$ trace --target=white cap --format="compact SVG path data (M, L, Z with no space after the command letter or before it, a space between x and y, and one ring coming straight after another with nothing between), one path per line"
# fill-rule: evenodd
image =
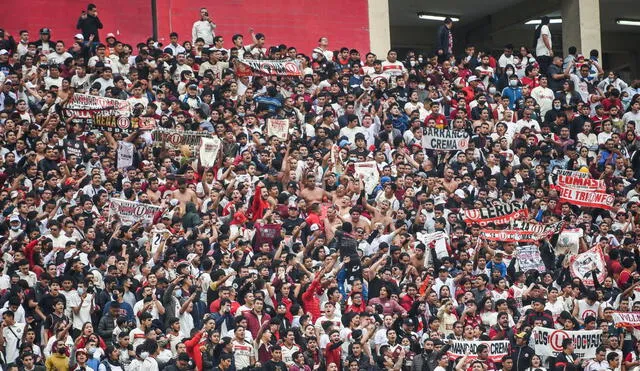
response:
M112 33L108 33L105 38L105 40L109 38L114 38L114 39L116 38L114 34Z
M2 49L1 51L0 49L0 55L6 55L10 53L5 49Z
M75 39L79 39L84 40L84 36L81 34L79 33L75 35L74 36Z
M474 81L478 81L480 80L477 76L473 75L469 77L467 81L470 83L470 82Z
M310 227L310 229L312 232L317 230L319 229L319 225L314 223L314 225L313 223Z
M18 215L14 214L12 215L11 216L9 220L10 222L14 222L15 221L20 222L20 217Z
M466 196L463 190L462 189L458 189L454 192L454 196L455 195L461 198L465 198Z

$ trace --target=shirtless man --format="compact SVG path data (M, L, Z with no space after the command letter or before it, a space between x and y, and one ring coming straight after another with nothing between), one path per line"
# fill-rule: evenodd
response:
M306 202L308 204L318 203L322 203L324 196L330 197L330 195L323 189L316 187L315 176L314 174L308 174L306 177L305 188L301 190L300 195Z
M362 207L358 205L351 208L349 214L350 214L346 221L351 222L354 230L358 228L362 228L365 230L365 234L369 234L371 231L371 224L366 218L361 216L362 212Z
M374 225L378 223L382 224L385 228L386 231L389 226L393 227L393 219L389 215L389 210L391 206L390 201L385 199L376 204L379 208L374 207L367 204L367 210L371 213L372 217L371 222Z
M150 202L154 205L159 205L160 203L161 197L161 193L159 190L159 182L157 178L154 177L149 180L149 186L146 191L146 193L148 197Z
M458 188L459 182L454 179L454 171L451 167L447 167L444 172L444 177L441 181L442 186L443 186L447 193L447 194L451 195Z
M333 205L327 208L327 214L323 221L327 241L331 241L335 235L335 231L341 226L343 222L338 213L337 208Z
M180 215L184 215L187 203L192 202L199 207L200 203L199 200L195 192L187 187L187 181L183 178L178 179L178 189L173 192L173 197L179 201Z

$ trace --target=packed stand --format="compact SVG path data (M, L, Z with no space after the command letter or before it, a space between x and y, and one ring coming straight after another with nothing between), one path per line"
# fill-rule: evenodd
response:
M564 371L636 370L640 365L639 292L640 182L640 80L626 82L600 64L596 50L586 57L571 47L565 58L553 54L546 22L536 29L537 48L506 46L501 56L466 46L462 55L454 54L450 19L439 29L434 54L410 53L401 61L394 49L382 56L344 47L334 51L323 36L312 51L275 43L262 33L234 34L219 29L204 8L190 35L171 34L168 46L153 40L118 40L98 18L98 9L91 4L78 20L78 32L72 45L55 40L67 37L45 27L35 37L26 31L0 33L0 182L2 258L0 262L2 370L16 371L259 370ZM152 130L103 130L96 107L69 106L84 94L112 104L116 98L132 110L128 122L151 122ZM259 60L294 63L301 74L236 73ZM204 166L198 145L171 145L187 135L219 143L211 166ZM286 124L283 136L270 134L269 122Z

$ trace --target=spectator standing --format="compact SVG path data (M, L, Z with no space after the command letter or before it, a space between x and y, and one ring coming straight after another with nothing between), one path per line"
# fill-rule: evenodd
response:
M206 46L212 45L214 40L215 34L216 24L214 23L209 15L207 8L200 8L200 19L193 24L192 29L192 41L195 45L197 39L202 38Z
M89 4L86 11L83 10L80 17L77 22L76 29L81 30L83 36L85 40L92 40L96 43L100 41L99 36L99 29L103 29L103 25L100 20L98 16L97 6L94 4Z

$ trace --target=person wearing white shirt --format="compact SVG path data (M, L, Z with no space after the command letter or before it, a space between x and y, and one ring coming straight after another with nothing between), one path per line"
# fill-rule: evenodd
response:
M629 122L631 121L635 122L635 131L636 135L640 135L640 102L635 101L631 106L631 110L623 115L622 119L625 125Z
M26 323L16 323L14 313L10 311L6 311L3 315L4 326L2 328L2 336L4 340L5 360L8 364L14 362L19 356L18 344L22 341L26 327Z
M536 57L538 58L538 62L540 66L541 72L546 73L547 69L551 62L551 57L553 56L552 45L552 40L550 30L548 26L550 19L546 16L541 17L541 24L537 27L535 32L536 46Z
M513 45L511 44L507 44L509 45L505 45L503 52L498 61L498 67L502 70L509 64L513 65L517 64L515 62L515 57L513 54Z
M200 20L193 23L192 30L192 43L196 44L195 43L198 38L203 38L205 45L209 45L213 44L213 39L215 36L215 32L216 24L212 21L206 8L200 8Z
M555 96L554 92L548 87L548 80L547 76L541 76L539 80L540 85L531 90L531 95L536 101L540 107L541 117L544 117L546 113L552 108L553 100Z
M54 52L47 55L47 59L50 64L55 64L59 65L64 63L67 58L72 58L71 54L65 51L64 41L57 41Z
M170 43L166 46L164 50L166 51L167 49L171 51L172 56L177 56L178 54L185 53L186 51L184 47L178 43L178 35L175 31L170 34Z

